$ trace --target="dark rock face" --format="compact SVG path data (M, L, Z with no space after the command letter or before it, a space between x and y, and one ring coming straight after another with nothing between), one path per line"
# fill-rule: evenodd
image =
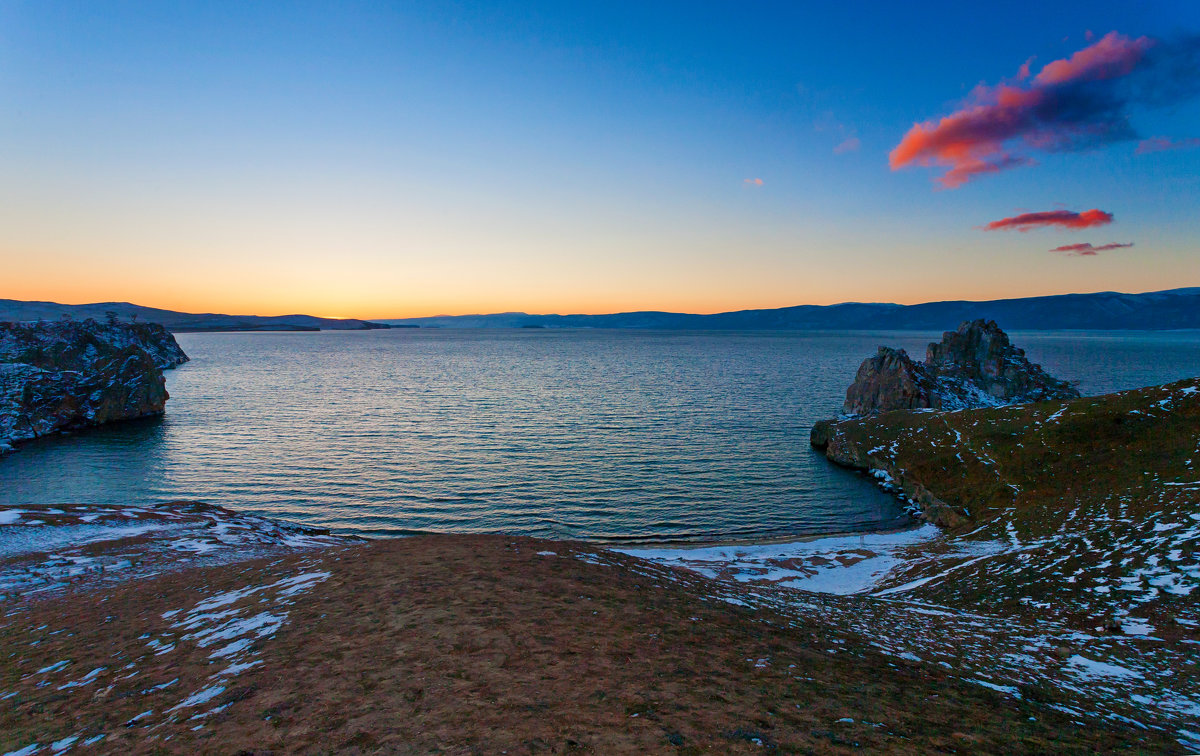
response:
M876 355L866 360L860 365L853 383L847 390L847 396L843 411L848 414L863 414L874 411L926 408L937 406L937 384L924 365L913 361L904 350L881 346Z
M902 350L881 347L876 355L863 362L852 385L848 389L843 411L847 414L869 414L901 409L935 409L950 410L1079 397L1078 391L1067 382L1055 378L1027 359L1023 350L1012 346L1008 337L993 321L976 320L962 323L956 331L944 333L942 342L929 344L924 363L916 363Z
M168 396L162 371L188 360L171 334L158 324L113 323L101 324L89 319L82 322L0 323L0 453L10 448L12 444L58 431L163 413Z

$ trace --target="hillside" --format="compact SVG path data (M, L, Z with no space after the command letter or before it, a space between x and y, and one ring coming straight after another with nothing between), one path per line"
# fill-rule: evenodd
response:
M571 315L508 313L381 320L392 325L415 325L423 327L469 328L506 327L693 329L756 330L760 329L799 330L941 330L945 324L978 319L1000 321L1013 330L1096 329L1103 330L1200 328L1200 288L1188 288L1137 294L1107 292L985 301L947 301L908 305L877 303L849 303L824 306L811 305L739 311L707 315L650 311L595 315Z
M110 312L125 320L135 316L140 320L161 323L174 332L202 331L357 330L397 327L477 328L601 328L725 330L940 330L944 324L978 319L1002 321L1011 330L1089 329L1094 330L1163 330L1200 328L1200 287L1134 294L1107 292L985 301L947 301L908 305L881 303L848 303L824 306L812 305L738 311L706 315L652 311L589 315L507 313L372 320L323 318L307 315L260 316L178 312L125 303L101 303L78 305L0 299L0 321L56 320L63 317L105 319Z
M72 584L40 597L10 597L0 629L0 655L18 662L0 667L0 749L46 754L85 744L121 753L271 752L304 753L660 753L859 752L1090 753L1140 747L1166 753L1178 749L1163 735L1120 722L1082 725L1074 715L1010 697L941 667L921 665L874 649L862 634L793 612L745 608L741 599L714 600L713 582L581 544L496 536L430 536L292 550L245 562L214 566L212 538L195 547L190 533L177 535L162 550L188 545L183 569L153 576L170 563L131 567L141 578L113 584L96 568L98 556L73 550L59 560L79 559ZM228 515L183 507L180 517L215 517L220 530L234 526ZM34 509L19 516L54 523L55 513ZM128 553L135 539L109 545L108 554ZM61 518L92 517L69 510ZM28 574L12 563L8 574Z
M265 316L249 316L206 313L186 313L148 307L122 302L69 305L50 302L34 302L0 299L0 321L17 321L58 320L66 316L79 320L90 318L103 322L107 320L110 313L122 320L136 319L143 322L160 323L172 332L211 331L286 331L357 330L387 328L386 325L355 319L334 319L303 315Z
M867 592L878 600L945 608L944 626L935 634L898 621L899 611L875 612L872 627L892 627L923 659L943 657L949 639L974 636L973 664L1030 695L1076 709L1064 699L1089 686L1090 709L1140 723L1171 722L1191 745L1200 744L1200 661L1195 653L1200 633L1200 379L1075 400L947 412L906 410L817 424L811 441L837 464L866 472L910 502L915 512L947 529L941 536L914 539L887 554L892 561ZM1036 680L1033 690L1020 686Z

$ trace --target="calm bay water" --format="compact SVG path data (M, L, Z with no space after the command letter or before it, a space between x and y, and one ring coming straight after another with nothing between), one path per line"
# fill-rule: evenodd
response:
M367 332L184 334L177 338L193 361L167 374L171 399L163 419L125 423L27 445L0 461L0 506L39 503L146 504L187 498L356 534L377 535L418 531L499 532L612 541L745 539L884 527L902 520L896 503L863 477L833 468L807 445L812 422L836 414L858 364L884 342L920 355L935 333L683 332L555 330L405 330ZM1013 333L1032 359L1091 395L1200 375L1200 333L1049 333Z

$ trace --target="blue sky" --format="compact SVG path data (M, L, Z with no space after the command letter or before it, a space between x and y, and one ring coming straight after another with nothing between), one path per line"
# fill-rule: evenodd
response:
M914 124L956 111L976 85L1007 81L1032 56L1034 69L1077 52L1108 32L1167 41L1200 33L1200 4L1061 3L1017 12L1011 4L828 4L814 9L794 4L109 3L9 2L0 9L0 246L11 275L0 296L79 302L125 300L179 309L385 317L504 310L592 312L638 309L710 311L853 300L901 302L1200 285L1200 148L1136 154L1137 140L1035 155L1037 164L979 177L956 189L939 188L936 169L914 166L892 171L887 157ZM1200 138L1200 101L1180 96L1163 105L1128 108L1139 137ZM978 227L1004 216L1058 209L1111 211L1115 222L1099 229L983 232ZM1134 242L1134 247L1087 257L1048 252L1076 242Z

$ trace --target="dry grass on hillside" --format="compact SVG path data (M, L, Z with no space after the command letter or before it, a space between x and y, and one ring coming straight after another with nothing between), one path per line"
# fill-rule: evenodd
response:
M92 739L98 752L315 753L729 753L734 752L843 753L1096 753L1127 748L1166 753L1179 748L1161 736L1115 724L1109 729L1074 724L1069 717L963 683L935 667L910 664L872 652L858 636L704 597L704 581L575 544L493 536L432 536L305 552L283 558L201 569L11 605L0 629L0 751L69 738Z

